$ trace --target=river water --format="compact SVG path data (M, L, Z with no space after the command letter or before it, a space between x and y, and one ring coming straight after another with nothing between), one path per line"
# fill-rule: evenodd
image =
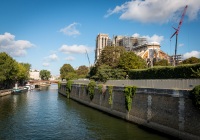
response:
M57 85L51 85L49 88L41 90L35 90L27 93L23 93L19 95L11 95L0 97L0 140L21 140L25 139L42 140L52 139L59 140L142 140L140 139L149 140L166 140L171 138L164 135L159 134L153 131L142 128L136 125L114 117L110 116L109 115L88 107L66 98L59 94L58 95Z

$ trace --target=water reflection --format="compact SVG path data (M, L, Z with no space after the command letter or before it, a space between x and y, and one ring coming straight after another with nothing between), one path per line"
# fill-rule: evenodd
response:
M139 128L138 126L113 117L93 109L80 104L72 100L66 98L61 95L57 94L57 85L52 85L46 90L37 90L29 92L24 94L18 95L11 95L0 98L0 139L41 139L65 139L69 140L82 139L87 140L95 139L93 140L120 139L127 139L125 140L134 139L169 139L165 137Z

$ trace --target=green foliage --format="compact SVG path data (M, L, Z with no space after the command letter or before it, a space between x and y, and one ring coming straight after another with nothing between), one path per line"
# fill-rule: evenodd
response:
M102 51L96 64L97 66L98 67L104 64L110 66L112 68L116 68L118 65L119 59L122 53L123 54L125 51L124 47L118 46L106 46Z
M128 75L130 79L173 79L182 78L186 79L193 78L197 78L199 77L194 77L193 74L192 70L196 71L200 68L200 64L192 64L190 65L182 65L174 67L173 66L163 67L155 67L147 69L137 70L130 70Z
M87 90L91 100L94 98L95 90L96 85L95 81L91 80L89 84L88 85Z
M190 58L183 60L181 64L193 64L200 63L200 59L199 59L195 57L190 57Z
M119 59L118 67L125 70L136 69L142 69L147 67L146 62L145 60L138 56L133 52L124 52Z
M0 55L0 88L2 89L7 88L11 88L15 82L15 81L19 80L16 78L18 78L17 76L19 68L18 70L18 63L11 57L6 53L5 52L1 52Z
M71 80L79 78L78 77L78 75L74 72L68 72L66 75L65 79L67 80Z
M93 79L97 81L106 82L108 80L123 79L125 79L126 73L124 70L120 69L111 69L110 66L104 65L103 65L99 67L95 75L94 75L90 78Z
M64 64L60 69L60 76L63 80L64 79L70 80L68 79L72 80L70 79L71 78L74 76L72 76L75 72L73 68L70 64ZM69 77L70 75L72 77L69 78Z
M200 109L200 85L196 86L193 88L194 89L190 91L191 98L192 100L194 105L199 109Z
M67 98L70 98L70 95L72 87L73 81L69 80L68 80L66 84L66 90Z
M113 86L108 86L109 98L109 104L112 105L113 103L112 95L113 93Z
M163 59L161 60L160 60L154 63L154 66L169 66L168 60L164 59Z
M200 76L200 68L195 71L191 68L192 72L193 72L192 76L199 78Z
M0 80L1 82L6 80L9 79L14 79L16 76L18 71L17 67L18 69L18 65L17 63L14 59L4 52L1 52L0 55Z
M46 70L41 70L40 72L40 76L42 80L50 80L48 79L52 76L51 75L50 71Z
M100 84L98 86L98 91L101 95L103 92L103 86L104 85Z
M78 78L85 78L87 75L89 71L89 68L84 65L80 66L79 67L76 71L76 72L78 76Z
M85 85L81 84L82 93L83 91L84 93Z
M132 100L136 92L137 87L133 86L126 86L124 90L125 96L125 105L127 110L130 111L132 106Z
M59 80L58 84L58 88L59 90L61 86L61 82Z

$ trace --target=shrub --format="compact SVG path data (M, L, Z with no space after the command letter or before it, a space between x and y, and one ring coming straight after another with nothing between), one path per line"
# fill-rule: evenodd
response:
M200 67L200 62L199 64L183 65L178 66L174 67L172 66L162 67L164 66L155 67L147 69L134 70L130 70L128 73L130 79L173 79L182 78L186 79L193 78L198 78L198 76L196 75L194 75L194 71L198 71L198 70Z
M199 109L200 109L200 85L196 86L193 88L194 89L190 91L191 98L192 100L194 105Z
M68 80L66 84L66 90L67 98L71 97L70 96L70 94L72 87L72 85L73 81L69 80Z
M90 83L88 85L87 90L91 100L94 98L95 90L96 85L95 81L90 81Z
M125 105L127 110L130 111L132 106L132 100L136 92L137 87L133 86L127 86L127 88L126 86L124 90L125 96Z
M112 105L113 101L112 96L113 86L108 86L109 98L109 104Z

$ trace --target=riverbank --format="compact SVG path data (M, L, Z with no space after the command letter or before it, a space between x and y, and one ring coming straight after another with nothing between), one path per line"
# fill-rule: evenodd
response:
M7 96L5 95L10 95L12 92L13 91L9 89L7 90L0 90L0 97Z
M107 86L104 94L100 93L99 92L97 87L95 88L95 92L93 100L91 100L87 92L87 86L80 84L72 84L72 90L70 94L70 98L76 101L91 107L97 109L115 116L125 120L145 126L161 132L178 138L183 139L200 140L200 130L197 128L200 128L200 110L196 109L193 105L191 100L189 97L189 90L166 89L144 88L138 88L137 90L131 106L132 109L129 111L126 110L125 103L124 87L116 86L113 87L112 94L109 94L108 90L109 86ZM61 84L59 91L60 94L66 95L66 84ZM111 98L112 100L112 104L108 103Z

